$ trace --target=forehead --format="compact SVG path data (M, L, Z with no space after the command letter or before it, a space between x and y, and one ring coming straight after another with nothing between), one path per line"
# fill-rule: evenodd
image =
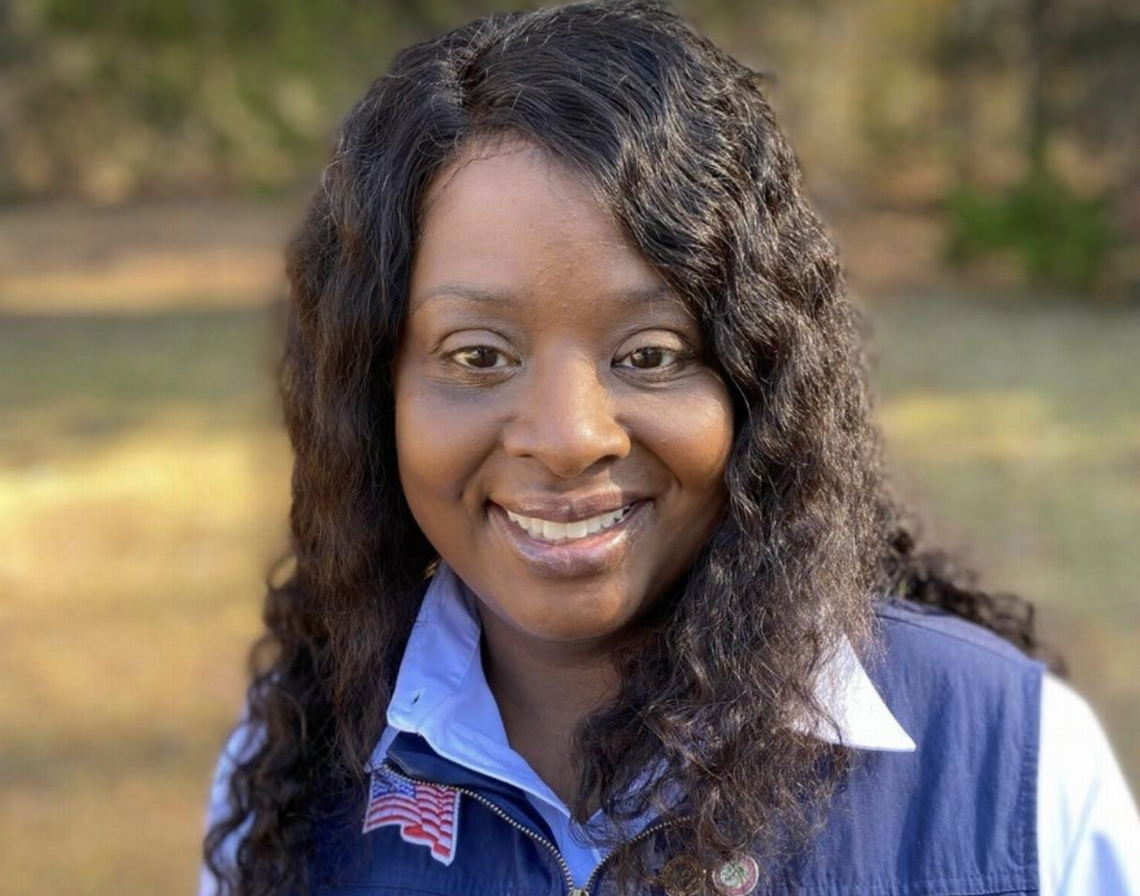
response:
M567 219L577 222L585 217L609 238L624 240L620 229L595 195L593 184L585 174L574 170L565 162L533 143L510 135L478 138L468 142L432 181L425 197L421 218L421 239L426 240L435 229L466 223L469 218L485 225L496 221L504 222L521 214L547 209L553 203Z
M598 200L590 180L534 145L516 140L478 143L466 149L437 176L426 196L412 278L412 311L426 295L453 281L521 294L564 295L568 289L579 294L644 292L665 287L663 279L632 244L607 209Z

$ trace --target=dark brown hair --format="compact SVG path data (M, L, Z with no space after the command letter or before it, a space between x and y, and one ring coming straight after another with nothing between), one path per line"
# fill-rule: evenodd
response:
M666 599L636 649L615 657L623 684L617 700L589 717L576 733L580 773L572 814L582 822L598 804L615 820L627 819L681 792L687 804L674 832L705 867L738 849L768 850L770 862L804 839L844 764L843 753L788 727L798 717L828 721L811 684L840 632L867 645L875 595L892 594L938 606L994 630L1031 654L1039 650L1029 603L981 591L941 553L922 551L886 481L872 412L859 316L846 297L835 249L806 199L797 162L762 91L762 78L702 37L662 4L627 0L490 16L405 50L351 111L288 259L291 299L280 385L293 450L292 570L269 590L248 700L250 720L264 738L228 779L231 814L211 828L205 844L209 864L245 896L263 896L308 887L305 857L323 794L363 790L364 764L381 733L395 673L435 553L410 515L397 479L390 366L399 340L422 197L435 176L469 140L506 136L528 140L581 173L647 260L688 302L703 327L709 359L730 387L737 424L726 476L731 503L721 524ZM618 858L619 881L631 888L646 875L642 857L632 849ZM652 786L630 793L633 780L656 760L665 770ZM219 848L235 835L242 843L232 868Z

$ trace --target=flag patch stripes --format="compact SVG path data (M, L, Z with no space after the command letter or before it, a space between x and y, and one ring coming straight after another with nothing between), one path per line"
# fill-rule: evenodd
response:
M401 838L407 842L428 847L432 859L449 866L454 858L458 825L459 793L443 786L417 783L397 776L384 767L372 771L370 798L365 814L363 834L386 825L398 826Z

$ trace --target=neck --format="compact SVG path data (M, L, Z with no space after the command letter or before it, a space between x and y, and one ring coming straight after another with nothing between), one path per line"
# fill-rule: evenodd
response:
M483 661L488 683L498 700L508 702L515 708L535 718L557 717L578 720L600 705L615 692L617 680L608 649L594 644L541 642L517 630L490 612L480 609L483 620Z
M602 644L541 642L521 632L480 605L479 611L483 621L483 665L488 684L497 702L509 743L564 802L569 802L575 790L577 777L571 740L575 728L588 714L601 706L617 691L617 676L609 657L609 650Z

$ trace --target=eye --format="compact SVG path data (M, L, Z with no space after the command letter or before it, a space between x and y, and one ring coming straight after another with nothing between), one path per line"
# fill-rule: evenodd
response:
M619 366L640 370L652 370L681 365L690 358L692 354L682 349L652 345L638 348L624 356L620 361L630 363L620 363Z
M499 368L508 366L509 360L502 351L493 347L484 345L462 347L449 353L449 357L456 361L462 367L482 370Z

